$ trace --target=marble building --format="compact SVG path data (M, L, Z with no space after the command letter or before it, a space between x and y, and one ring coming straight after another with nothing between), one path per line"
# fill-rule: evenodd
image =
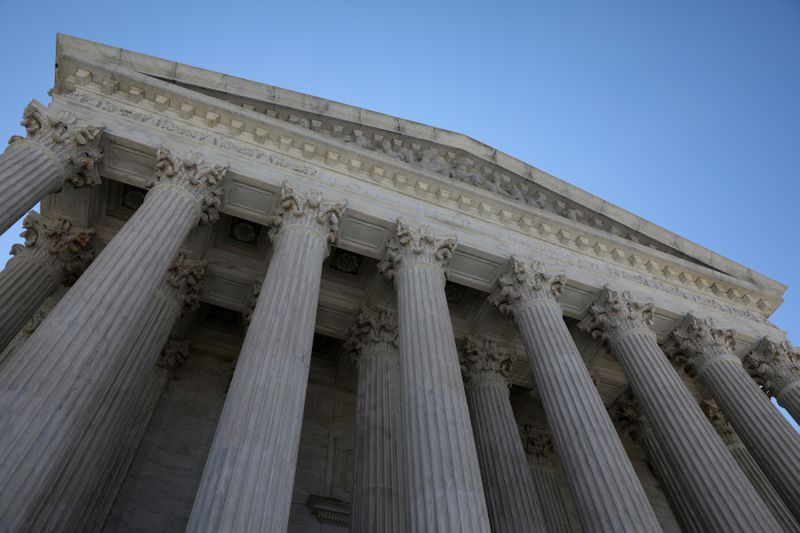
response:
M0 278L0 531L368 532L800 532L800 437L770 400L774 399L800 420L800 354L769 320L787 287L464 135L351 106L59 34L54 87L48 104L33 101L22 112L22 128L0 157L0 221L3 232L24 216L24 232Z

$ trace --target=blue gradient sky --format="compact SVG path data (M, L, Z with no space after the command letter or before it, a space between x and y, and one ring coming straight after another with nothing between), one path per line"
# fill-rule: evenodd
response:
M55 32L66 33L391 114L468 134L789 286L784 305L771 318L800 345L800 240L798 233L800 186L800 4L794 0L727 1L617 2L407 2L227 2L212 10L202 2L21 2L0 0L0 62L3 78L0 102L0 138L20 133L19 114L31 97L47 102L46 90L53 85ZM7 250L16 239L17 229L0 237L0 249Z

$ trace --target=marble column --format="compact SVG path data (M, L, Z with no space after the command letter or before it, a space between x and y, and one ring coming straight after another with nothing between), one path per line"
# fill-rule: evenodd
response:
M94 186L100 183L97 165L103 155L98 146L104 128L79 122L74 114L66 112L56 113L35 100L24 109L22 125L27 130L27 137L13 136L0 160L0 234L4 232L46 195L60 190L65 182L75 187Z
M93 252L89 247L94 230L75 227L68 219L52 219L31 211L23 221L23 244L12 245L11 253L14 257L10 259L0 274L0 350L7 345L48 297L62 284L71 285L81 274L93 257Z
M401 440L400 383L397 314L386 310L364 308L360 312L351 336L345 347L352 357L357 370L356 415L356 428L351 520L351 533L370 533L374 532L405 533L405 507L402 480L403 473Z
M323 261L328 253L328 245L334 241L344 205L323 203L320 192L312 190L305 194L294 191L284 183L276 215L271 220L274 251L250 322L199 487L187 528L190 532L285 532L288 524L310 362Z
M465 340L462 352L461 366L479 461L491 528L493 533L515 533L541 531L545 528L543 514L528 466L509 397L509 383L508 375L512 362L510 355L499 350L495 342L487 339L468 336Z
M800 518L800 435L770 401L768 397L750 377L742 366L741 360L734 355L735 343L733 330L718 329L709 318L701 319L689 314L679 327L672 331L664 346L665 351L676 365L685 369L691 376L696 377L705 385L709 395L715 400L737 433L794 515Z
M199 153L177 158L165 149L159 149L154 182L143 203L28 340L4 366L0 381L0 514L6 531L28 530L43 496L55 481L92 421L105 406L118 371L124 364L125 344L149 306L182 242L196 223L215 220L221 192L220 181L227 167L203 165Z
M752 483L786 532L800 532L800 524L792 514L775 489L766 477L723 414L714 400L706 399L701 402L701 407L711 423L720 435L733 456Z
M747 371L768 394L776 398L779 404L787 410L796 421L800 422L800 352L787 341L775 341L765 337L744 359L744 364Z
M553 461L553 450L552 439L547 431L526 425L519 429L529 469L544 519L545 525L543 529L549 533L568 533L573 531L564 501L567 496L563 492L560 486L557 469Z
M641 446L647 457L648 463L656 478L661 486L673 512L680 523L682 530L687 533L704 533L706 530L693 506L690 496L684 489L681 481L674 470L646 419L642 414L639 405L629 388L613 402L609 410L610 417L616 421L623 431L627 432L635 442Z
M691 499L700 521L708 530L732 532L774 531L779 527L768 509L730 454L702 412L687 388L658 345L655 334L649 329L654 313L654 304L637 302L627 291L620 292L605 287L597 301L590 306L588 315L578 327L608 341L612 353L623 369L641 409L682 486Z
M395 285L398 302L401 393L406 500L406 526L411 533L437 531L443 533L488 533L490 529L476 449L471 427L451 321L445 295L445 269L456 245L455 239L437 239L427 225L416 230L398 219L394 238L387 243L387 258L377 266Z
M561 309L556 299L565 281L563 275L548 273L541 263L526 263L512 256L509 271L498 280L499 287L488 300L503 312L511 314L521 334L556 448L564 469L582 527L587 532L603 531L632 532L661 531L659 524L581 357L563 319Z
M31 526L34 530L49 531L82 531L91 507L102 495L98 491L122 448L122 436L132 424L152 372L173 326L183 310L192 311L197 305L206 262L187 258L180 253L169 269L165 280L123 348L122 365L114 377L110 395L103 399L102 409L97 411L88 428L81 436L75 450L63 463L57 481L42 499L41 505Z

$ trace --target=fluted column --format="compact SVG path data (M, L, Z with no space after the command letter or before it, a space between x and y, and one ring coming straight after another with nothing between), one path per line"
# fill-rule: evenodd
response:
M640 406L629 389L618 397L609 409L610 415L631 438L641 446L645 453L649 464L656 478L663 489L672 510L680 523L682 530L687 533L704 533L706 530L693 506L690 496L684 489L679 479L646 419L640 412Z
M104 127L80 123L74 114L68 112L56 113L34 100L24 110L22 124L28 133L26 138L16 136L12 137L5 151L0 157L0 235L4 232L46 195L60 190L65 181L75 187L94 186L100 183L97 165L103 155L98 146Z
M52 219L31 211L23 221L23 244L14 244L10 252L14 256L0 273L0 349L4 348L19 331L47 297L53 293L60 284L72 284L91 261L93 254L89 247L94 231L90 229L77 228L67 219Z
M558 479L558 474L552 458L553 452L552 439L547 431L538 429L531 426L523 426L520 431L528 465L545 522L543 530L549 533L570 533L572 529L564 502L565 495L562 491Z
M461 365L481 472L491 528L494 533L514 533L544 531L544 518L528 466L510 401L508 373L513 361L508 354L501 352L493 341L468 336L464 344Z
M434 531L445 533L489 532L489 524L480 471L445 293L445 267L456 245L455 239L436 239L428 226L415 230L398 219L394 238L387 243L387 258L377 267L390 279L394 280L398 302L402 413L406 500L406 524L409 532L418 533Z
M351 527L352 533L370 533L374 532L405 533L405 507L402 483L403 469L401 447L400 379L397 317L395 312L363 308L360 313L346 347L354 361L357 371L356 426Z
M744 358L745 368L760 386L769 394L777 399L778 403L786 409L796 421L800 422L800 352L787 341L774 341L766 337Z
M729 450L786 532L800 532L800 525L764 474L723 414L714 400L705 398L701 403L704 412L725 443Z
M323 204L320 192L297 193L284 184L270 235L274 240L274 251L250 322L199 487L187 528L191 532L285 532L288 523L310 361L323 261L328 252L328 244L334 241L344 204Z
M562 317L561 308L555 299L565 281L563 275L549 274L541 263L528 264L512 256L509 271L498 279L499 288L488 300L502 311L512 314L522 337L549 425L553 435L555 447L561 460L583 529L588 532L601 531L631 532L660 531L660 527L584 363Z
M178 159L165 150L158 150L155 184L139 208L29 339L6 364L0 377L0 513L7 531L26 530L44 493L55 482L63 467L113 386L115 377L124 364L124 345L148 307L181 243L197 222L214 220L221 190L220 181L226 167L203 167L198 153Z
M744 369L741 362L733 353L735 346L734 331L717 329L711 320L688 315L679 327L672 331L663 348L675 364L685 369L690 375L695 376L704 384L759 465L794 515L800 518L800 436L770 401L768 397L750 377Z
M612 353L621 366L648 422L681 483L688 494L703 525L710 531L774 531L778 526L768 509L748 480L731 456L657 343L655 334L647 327L653 322L654 304L635 301L627 291L619 292L605 287L597 301L590 306L588 316L580 323L580 328L608 341Z

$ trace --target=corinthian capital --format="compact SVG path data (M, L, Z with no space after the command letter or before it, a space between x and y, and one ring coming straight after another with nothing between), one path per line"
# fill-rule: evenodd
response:
M300 226L319 234L327 244L334 244L339 230L339 222L346 208L346 203L331 203L323 202L322 193L313 189L303 193L297 192L284 181L281 191L281 198L276 210L270 221L271 229L269 235L272 240L276 238L282 228L292 226Z
M456 238L449 238L439 239L434 236L431 228L425 224L417 229L413 228L399 218L396 224L394 237L387 242L387 250L385 259L378 264L378 269L388 279L393 279L399 270L417 265L427 265L436 267L444 273L448 262L457 244Z
M190 340L179 340L169 339L163 348L160 354L156 366L170 370L174 370L181 366L188 356L190 351Z
M520 434L524 450L530 461L540 465L551 466L552 464L553 446L552 439L549 433L544 429L535 427L529 424L520 426Z
M757 383L770 395L776 396L785 388L791 384L800 382L800 354L787 340L777 341L764 337L755 348L744 358L744 366Z
M613 343L621 335L628 331L637 330L649 331L648 326L652 324L654 313L654 304L649 302L642 302L634 301L629 291L616 291L605 285L598 300L589 307L587 316L578 325L579 329L590 334L595 338L601 338Z
M548 300L555 301L555 297L560 293L566 281L562 273L549 272L543 263L536 261L527 263L512 255L508 270L498 280L498 288L488 297L488 302L504 313L512 313L519 306L523 306L535 300Z
M618 424L622 430L628 433L634 440L638 440L647 427L645 419L643 415L638 401L629 387L623 393L618 396L608 409L610 418Z
M21 125L26 129L27 137L11 136L9 144L27 141L34 142L49 150L60 163L62 170L62 178L74 187L95 186L101 183L96 164L103 158L103 153L99 146L104 127L79 122L75 114L70 112L55 112L33 99L24 110Z
M165 147L160 147L157 151L154 175L147 187L164 186L178 187L190 193L197 201L201 210L200 224L207 224L217 221L219 217L218 209L221 203L223 192L222 180L229 167L221 165L204 165L202 154L195 152L188 152L181 156L177 156Z
M719 434L727 445L734 444L740 442L739 438L714 399L704 399L701 403L701 408L715 429Z
M23 231L20 235L24 240L24 244L14 244L11 249L11 254L17 257L34 258L45 262L52 268L53 274L57 282L70 286L82 273L94 257L94 252L89 248L94 233L93 229L75 227L69 220L61 218L52 219L32 211L23 220Z
M509 383L508 376L513 361L509 354L500 350L494 341L484 338L480 338L469 335L465 338L461 360L461 366L462 374L467 385L474 385L486 381L492 381L499 382L508 387Z
M164 281L164 287L176 301L181 304L184 312L195 311L199 304L199 297L205 273L207 262L203 260L187 259L184 254L179 254L170 267Z
M344 347L348 352L356 365L361 356L365 354L372 356L382 354L396 356L398 345L398 322L396 313L391 311L363 307L360 311L357 319L351 331L351 335Z
M664 351L676 367L682 368L693 377L701 373L707 363L720 358L735 358L733 351L735 347L735 330L715 328L713 322L710 318L700 318L688 314L679 327L672 331L668 339L662 347Z

